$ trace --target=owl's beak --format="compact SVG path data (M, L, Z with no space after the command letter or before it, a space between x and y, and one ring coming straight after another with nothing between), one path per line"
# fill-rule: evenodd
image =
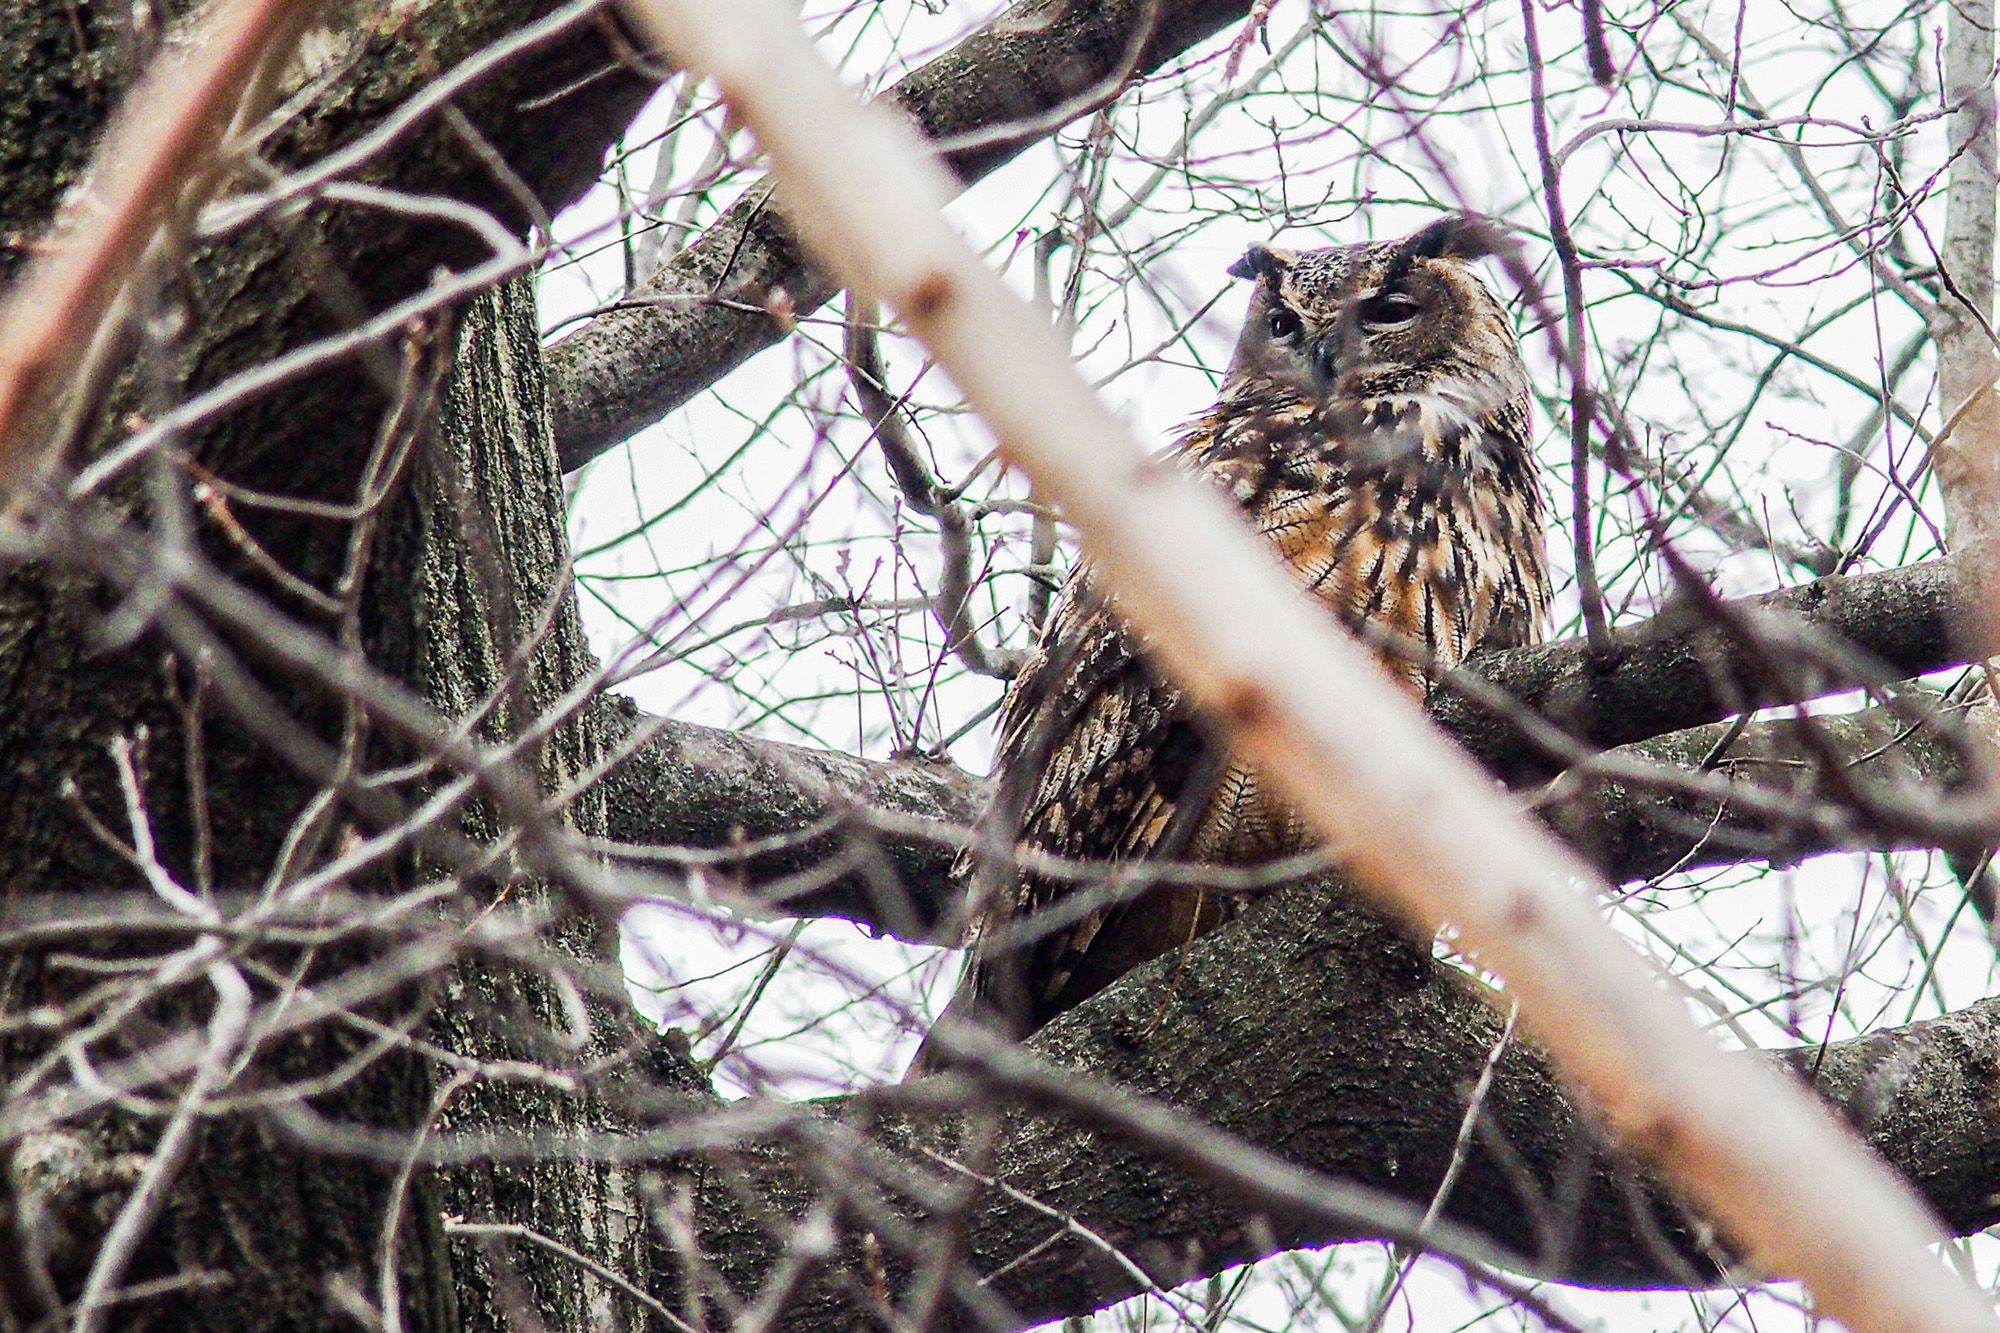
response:
M1310 363L1319 392L1324 396L1334 396L1351 390L1353 385L1345 383L1358 363L1366 360L1362 329L1357 316L1351 305L1330 326L1325 328L1312 347Z
M1344 341L1342 328L1337 325L1320 336L1314 348L1311 361L1319 389L1322 394L1331 392L1338 378L1339 372L1341 345Z

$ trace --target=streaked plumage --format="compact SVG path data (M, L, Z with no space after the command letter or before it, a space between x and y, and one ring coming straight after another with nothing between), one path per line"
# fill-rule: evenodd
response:
M1427 672L1449 667L1477 649L1538 640L1548 599L1539 484L1530 444L1526 377L1506 313L1465 262L1492 252L1494 229L1481 219L1450 217L1400 241L1302 252L1254 248L1230 272L1256 284L1248 315L1218 402L1175 447L1182 463L1234 497L1307 589L1377 650L1389 668L1421 696ZM1019 846L1078 860L1181 859L1227 865L1250 865L1309 847L1314 839L1298 818L1261 788L1255 769L1228 761L1175 686L1155 674L1080 565L1005 703L995 816L1018 827ZM992 934L1078 891L1077 881L1003 871L956 1007L975 1006L1018 1035L1031 1031L1139 964L1220 923L1227 902L1195 889L1163 885L1127 903L1096 909L1020 948L996 948Z

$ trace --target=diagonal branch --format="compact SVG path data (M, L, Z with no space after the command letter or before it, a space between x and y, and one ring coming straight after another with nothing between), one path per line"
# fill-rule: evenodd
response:
M901 403L888 391L876 327L877 311L872 302L850 297L844 350L850 382L905 503L938 525L941 566L937 594L931 599L933 613L946 634L945 648L976 674L1011 679L1019 665L1019 653L988 648L980 638L970 602L974 581L971 519L963 502L946 494L916 450L904 425Z
M224 7L191 38L185 55L170 55L154 64L113 125L92 171L89 208L76 208L74 233L56 237L0 305L0 510L14 502L52 449L61 447L63 396L115 369L119 296L151 247L179 244L162 230L191 214L214 184L212 159L233 118L272 91L272 82L257 73L282 61L317 7L309 0L242 0Z

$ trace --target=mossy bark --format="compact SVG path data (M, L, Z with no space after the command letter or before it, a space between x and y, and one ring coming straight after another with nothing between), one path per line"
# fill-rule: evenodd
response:
M383 651L403 659L445 717L479 717L481 734L500 742L547 715L593 666L571 591L562 488L548 429L547 401L532 293L521 280L476 301L468 312L435 443L420 462L397 528L398 567L383 582L414 592ZM438 1188L446 1212L469 1220L525 1224L624 1273L644 1274L649 1266L646 1227L629 1168L553 1156L533 1165L485 1163L442 1174ZM630 1300L584 1270L527 1245L504 1254L462 1240L453 1245L452 1277L464 1329L517 1328L507 1315L510 1274L528 1281L542 1320L553 1330L643 1327ZM533 1058L547 1053L521 1031L559 1023L559 1004L536 972L465 960L450 976L432 1028L443 1045L479 1059ZM471 1085L444 1108L439 1131L563 1135L615 1123L599 1101L494 1082ZM587 706L559 725L533 753L546 792L562 791L603 761L609 743L601 710ZM584 912L552 931L550 965L598 972L617 955L615 923ZM569 1052L575 1063L645 1040L629 1005L592 1005L590 1050ZM605 799L594 787L564 807L564 823L593 838L606 835ZM485 841L503 834L491 810L475 803L465 814L466 831ZM540 885L519 881L509 891L516 902L546 895Z

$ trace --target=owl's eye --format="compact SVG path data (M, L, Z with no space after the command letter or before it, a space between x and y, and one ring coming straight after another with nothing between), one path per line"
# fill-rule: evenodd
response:
M1369 298L1361 304L1360 313L1364 325L1377 328L1397 326L1411 322L1421 310L1418 302L1406 295L1396 292L1385 292Z
M1268 319L1268 327L1271 336L1276 339L1287 340L1297 335L1302 330L1302 321L1297 313L1285 306L1277 306L1271 312Z

